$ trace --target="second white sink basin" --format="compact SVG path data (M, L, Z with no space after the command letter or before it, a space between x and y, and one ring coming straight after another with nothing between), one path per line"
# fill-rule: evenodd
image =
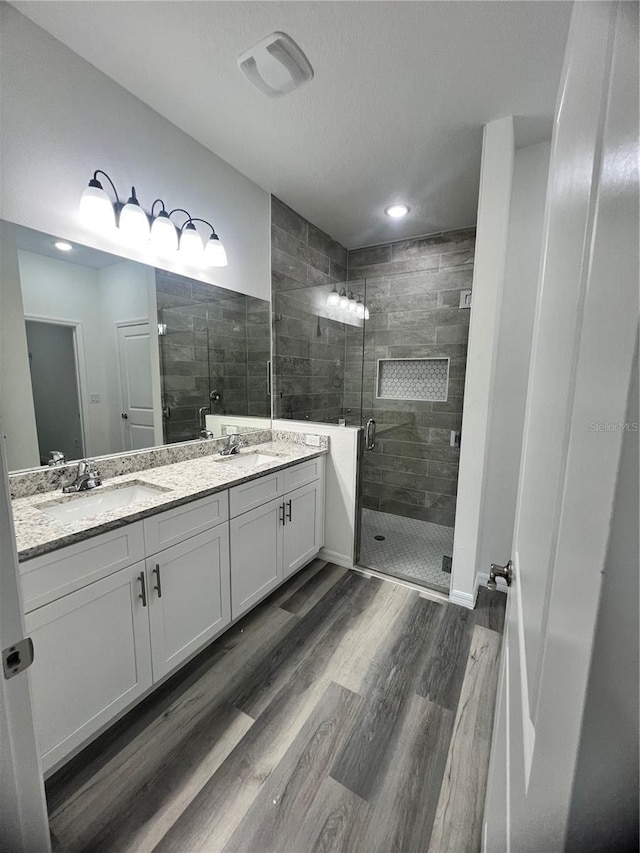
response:
M130 506L135 503L165 492L165 489L143 483L135 482L120 488L105 489L98 487L94 490L74 495L59 502L39 505L38 509L46 515L62 522L73 522L105 512Z
M238 468L252 468L265 463L271 463L275 461L275 457L258 453L250 453L248 454L232 456L218 459L217 461Z

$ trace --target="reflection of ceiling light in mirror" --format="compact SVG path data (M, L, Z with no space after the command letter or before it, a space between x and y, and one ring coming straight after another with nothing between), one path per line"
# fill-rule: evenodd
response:
M65 252L72 251L73 247L71 244L65 241L56 241L53 246L60 251Z
M385 214L390 217L396 219L401 218L405 216L409 213L410 209L406 204L398 203L390 206L385 209Z

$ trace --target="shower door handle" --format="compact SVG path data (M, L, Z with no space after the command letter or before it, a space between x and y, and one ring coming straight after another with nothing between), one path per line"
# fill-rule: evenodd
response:
M370 418L367 422L365 430L365 450L374 450L376 443L376 423L374 419Z

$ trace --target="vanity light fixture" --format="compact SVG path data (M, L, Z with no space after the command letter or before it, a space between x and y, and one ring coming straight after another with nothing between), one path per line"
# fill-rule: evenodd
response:
M349 291L348 310L351 313L356 313L357 309L357 303L352 291Z
M339 306L340 302L340 295L337 290L335 283L330 293L327 298L326 305L331 308Z
M80 217L91 230L110 236L121 235L129 245L141 246L150 241L154 249L160 254L171 257L175 252L188 263L203 266L223 267L228 263L225 249L211 224L206 220L191 216L190 212L178 207L168 213L162 199L157 199L152 203L150 215L141 206L133 186L127 204L122 204L112 179L103 171L97 169L80 199ZM201 222L212 230L205 246L194 222ZM105 177L112 189L116 201L111 201L97 176ZM185 214L187 218L180 229L170 218L177 212ZM162 208L156 213L157 204Z
M339 307L343 310L348 310L349 298L346 294L345 288L342 288L340 292L339 301Z
M53 246L60 251L65 252L72 251L73 247L71 244L65 241L56 241Z
M356 306L356 316L361 319L365 319L365 306L362 302L360 296L358 295Z
M395 219L403 218L405 216L409 213L410 209L406 204L402 203L396 203L387 207L384 212L388 216Z
M177 230L165 208L164 203L161 199L156 199L153 203L151 209L152 222L150 235L152 243L159 253L169 255L178 250L179 247ZM154 215L155 206L159 203L163 206L157 215Z
M135 192L135 187L131 186L131 194L127 202L120 211L118 225L120 231L127 241L134 244L142 243L150 239L150 229L149 218L140 205Z

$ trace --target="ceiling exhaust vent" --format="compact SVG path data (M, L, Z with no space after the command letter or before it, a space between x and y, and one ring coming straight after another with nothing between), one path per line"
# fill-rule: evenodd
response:
M269 97L277 97L286 94L312 79L314 72L304 53L294 41L285 33L275 32L265 38L238 58L238 65L253 85Z

